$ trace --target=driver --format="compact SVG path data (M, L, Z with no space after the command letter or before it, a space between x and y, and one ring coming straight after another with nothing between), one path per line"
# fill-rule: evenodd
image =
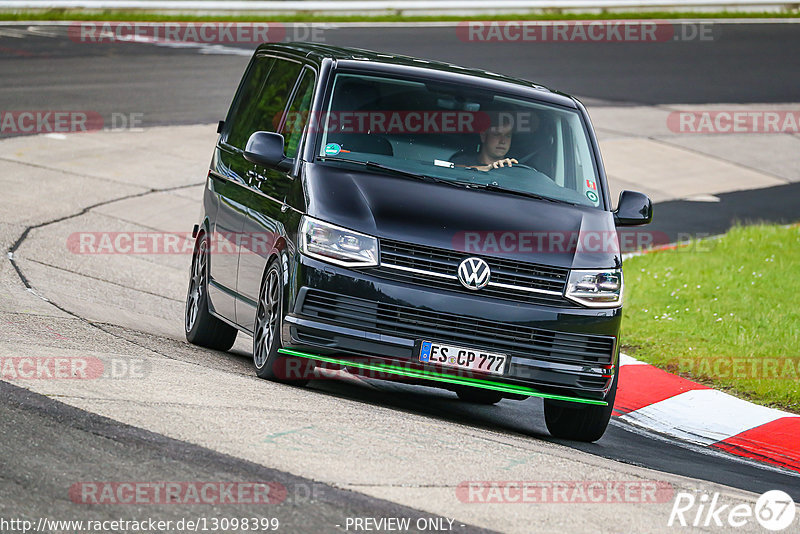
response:
M513 125L509 123L496 125L480 133L480 149L474 154L463 152L453 158L453 163L460 166L486 171L506 166L510 167L514 164L518 164L517 159L506 157L511 145L513 130Z

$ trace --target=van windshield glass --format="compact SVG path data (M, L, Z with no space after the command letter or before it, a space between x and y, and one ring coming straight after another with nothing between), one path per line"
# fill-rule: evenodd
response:
M476 86L444 84L438 81L413 80L374 75L338 73L334 78L332 91L324 112L309 123L316 126L318 159L332 165L348 165L345 159L361 164L367 161L400 170L441 180L474 184L496 190L510 190L559 201L597 207L602 206L602 194L586 129L578 112L546 103L498 94Z

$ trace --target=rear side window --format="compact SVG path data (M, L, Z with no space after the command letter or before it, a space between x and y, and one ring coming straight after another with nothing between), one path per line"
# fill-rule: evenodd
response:
M243 150L252 132L257 131L276 132L280 126L280 121L288 99L302 68L301 64L280 58L258 57L248 72L240 98L236 105L227 138L227 143Z

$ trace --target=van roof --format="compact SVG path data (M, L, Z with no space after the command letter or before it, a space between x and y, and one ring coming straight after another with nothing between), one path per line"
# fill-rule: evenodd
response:
M428 60L404 55L383 53L369 50L347 47L339 47L326 44L307 42L287 42L285 43L264 43L258 47L258 51L283 51L303 56L314 61L319 62L326 58L337 60L358 61L370 62L409 67L423 68L471 76L487 80L507 83L534 89L555 95L559 95L572 100L571 96L524 79L517 78L475 68L464 67L444 62Z

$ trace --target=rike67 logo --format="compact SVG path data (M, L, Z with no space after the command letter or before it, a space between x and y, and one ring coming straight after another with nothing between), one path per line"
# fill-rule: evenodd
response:
M669 527L720 527L726 530L742 527L756 521L765 529L776 532L782 531L795 524L796 510L794 500L786 493L779 490L770 490L760 496L754 506L748 503L742 503L734 505L720 503L720 494L716 492L711 496L706 493L696 494L685 492L677 492L668 521Z

